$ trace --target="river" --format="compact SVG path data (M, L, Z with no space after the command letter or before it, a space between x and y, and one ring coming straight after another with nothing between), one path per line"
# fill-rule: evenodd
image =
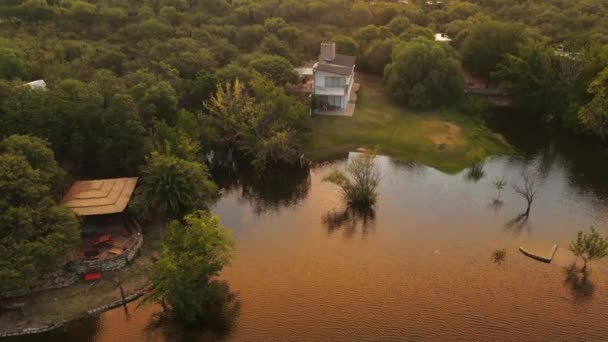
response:
M547 127L542 123L530 123L522 129L521 120L504 115L490 124L520 151L517 156L492 157L485 162L482 179L473 178L468 171L450 175L422 165L396 162L386 157L377 157L382 176L375 212L357 213L345 211L337 187L321 180L331 167L344 165L345 159L306 170L275 175L262 182L249 179L221 180L225 192L213 210L233 232L237 241L236 258L221 276L234 294L230 313L211 326L185 328L156 321L155 314L160 310L156 305L130 306L129 316L120 308L51 333L15 339L21 341L165 341L188 340L278 341L437 340L519 340L534 341L565 340L608 341L608 260L591 262L587 278L567 271L570 261L566 248L578 231L593 226L608 234L608 152L595 144ZM538 194L527 222L519 223L512 221L526 206L525 200L513 191L512 185L521 183L520 172L524 166L538 170ZM517 250L520 245L546 254L554 244L560 245L554 264L545 264L526 257ZM502 206L493 201L497 191L491 182L503 176L508 183L501 195ZM496 265L491 259L492 251L501 248L507 249L507 261Z

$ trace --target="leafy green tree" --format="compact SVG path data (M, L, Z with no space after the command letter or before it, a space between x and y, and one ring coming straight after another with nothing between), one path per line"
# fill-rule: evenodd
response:
M606 67L595 79L588 87L588 91L593 97L591 101L581 108L578 114L578 117L583 128L594 135L606 139L608 136L608 67Z
M400 40L407 41L420 37L432 40L434 39L434 34L433 30L429 29L429 28L416 25L412 25L398 36Z
M79 225L75 214L68 209L56 205L50 193L50 186L44 169L53 167L48 159L53 153L49 150L45 150L40 141L33 139L26 141L26 137L12 137L2 142L3 150L0 154L0 222L0 292L27 288L32 285L40 274L58 267L64 259L65 252L79 240ZM33 168L28 159L37 164L38 169Z
M357 2L351 7L350 14L352 21L353 26L361 26L372 21L373 15L371 12L369 4L361 2Z
M211 97L215 92L217 88L218 84L218 80L216 75L205 70L202 70L197 73L195 80L193 82L187 98L189 106L195 109L203 109L203 103Z
M166 122L171 125L175 123L177 110L178 100L176 92L170 84L164 81L162 81L146 90L139 104L140 110L144 115L145 122L149 123L153 120L161 120Z
M0 142L0 153L18 155L25 157L31 167L39 172L40 180L44 183L48 185L51 192L54 196L58 196L63 189L65 177L65 171L58 166L53 152L50 148L48 142L38 137L23 135L11 135Z
M234 82L218 88L218 93L207 102L207 111L213 124L217 128L221 143L224 147L233 148L252 158L256 167L262 168L271 162L294 162L300 153L304 142L310 129L309 120L304 105L296 99L285 94L283 90L267 80L258 78L250 82L251 94L247 93L238 79Z
M470 33L461 45L461 52L465 67L485 77L489 77L499 63L504 59L507 54L516 54L520 45L526 41L525 28L523 25L505 23L494 21L487 21L479 24L471 29Z
M399 41L397 38L391 38L387 39L381 40L376 40L372 42L368 49L365 51L363 59L365 67L370 71L374 73L382 74L386 65L390 64L392 54L394 47L398 45Z
M298 76L295 72L293 67L290 62L281 56L271 55L263 55L250 61L250 67L252 68L261 74L267 76L277 85L284 85L287 83L298 83Z
M217 187L209 177L208 171L205 165L200 163L181 159L174 156L153 153L143 170L140 182L136 190L132 204L135 210L145 217L157 212L161 217L176 218L194 210L209 207L217 195Z
M26 64L22 57L18 53L18 52L12 49L0 47L0 78L9 80L16 79L20 79L25 77L27 73L27 69Z
M336 184L341 188L344 199L352 206L373 206L377 199L377 190L380 180L380 174L374 163L375 157L375 153L364 153L357 156L350 160L346 168L346 173L334 168L323 180Z
M592 260L600 259L608 256L608 238L601 236L597 230L592 226L589 234L582 231L578 232L576 240L571 242L569 248L577 257L581 257L584 261L584 265L581 271L585 271L587 267L587 263Z
M254 79L256 74L254 70L248 69L240 65L232 63L216 71L216 76L220 84L228 83L232 83L237 79L244 83L247 83L253 79Z
M23 10L25 15L25 19L29 21L39 21L48 19L52 18L54 13L53 8L48 5L46 0L25 0L21 5L22 10Z
M171 127L161 121L156 121L152 132L152 136L154 149L162 154L174 156L178 158L190 161L196 161L200 159L201 146L193 140L187 133L177 127Z
M154 292L146 299L161 303L164 308L168 305L174 317L187 323L192 323L207 319L210 312L210 307L216 299L212 281L231 260L235 243L230 233L221 223L219 217L213 215L206 211L196 211L183 217L183 223L179 221L172 221L168 226L167 232L162 241L161 248L161 257L155 265L153 276Z
M243 51L248 52L254 50L258 45L260 41L264 38L265 34L265 30L264 26L260 25L247 25L245 26L241 26L237 29L235 37L235 44Z
M265 36L259 46L259 50L263 53L271 55L285 56L286 57L292 55L288 44L280 39L274 34L270 34Z
M354 39L343 35L339 35L332 38L336 45L336 52L342 54L356 56L358 55L360 47Z
M496 71L492 74L494 78L500 81L500 87L507 92L518 97L530 108L534 111L555 114L561 114L569 105L569 101L576 92L574 88L579 85L577 81L582 70L582 63L578 60L560 56L556 54L554 49L538 43L522 44L516 55L509 54L504 56L502 62L498 64Z
M384 71L384 79L388 88L396 99L408 105L415 107L426 107L455 102L460 99L463 93L464 81L461 65L451 48L436 42L421 38L417 38L410 42L402 43L394 48L392 58L392 63L387 65Z
M121 52L115 50L107 49L107 50L100 52L96 60L96 67L108 69L118 75L122 75L124 71L124 63L128 60L125 54Z
M399 35L409 29L412 25L410 21L407 17L394 17L387 25L387 26L393 34L398 35Z
M101 120L102 124L100 128L99 141L99 149L95 156L98 164L98 169L102 171L106 175L115 175L120 176L137 174L135 173L143 163L146 153L146 148L144 142L145 130L139 120L136 109L136 105L129 95L116 94L110 100L108 106L101 115Z

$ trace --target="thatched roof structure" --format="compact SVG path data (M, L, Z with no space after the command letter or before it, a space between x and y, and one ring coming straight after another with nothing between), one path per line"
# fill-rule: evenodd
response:
M95 180L78 181L74 183L64 198L63 205L71 209L78 214L84 216L110 214L123 212L130 200L138 179L136 176L129 178L122 178Z

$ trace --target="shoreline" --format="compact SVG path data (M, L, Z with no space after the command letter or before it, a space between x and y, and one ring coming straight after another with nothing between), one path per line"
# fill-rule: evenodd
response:
M86 312L79 314L75 317L58 322L36 327L30 327L12 331L4 331L0 332L0 338L18 336L38 334L48 332L88 317L96 315L123 305L123 299L118 299L86 311ZM125 296L125 300L124 304L134 301L142 297L147 292L153 288L153 283L149 283L141 288L133 291Z

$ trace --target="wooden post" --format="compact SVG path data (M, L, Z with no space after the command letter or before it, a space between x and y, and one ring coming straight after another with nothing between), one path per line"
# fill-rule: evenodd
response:
M128 314L128 308L123 288L121 282L115 279L114 281L119 287L121 296L122 304L124 308L126 314Z

